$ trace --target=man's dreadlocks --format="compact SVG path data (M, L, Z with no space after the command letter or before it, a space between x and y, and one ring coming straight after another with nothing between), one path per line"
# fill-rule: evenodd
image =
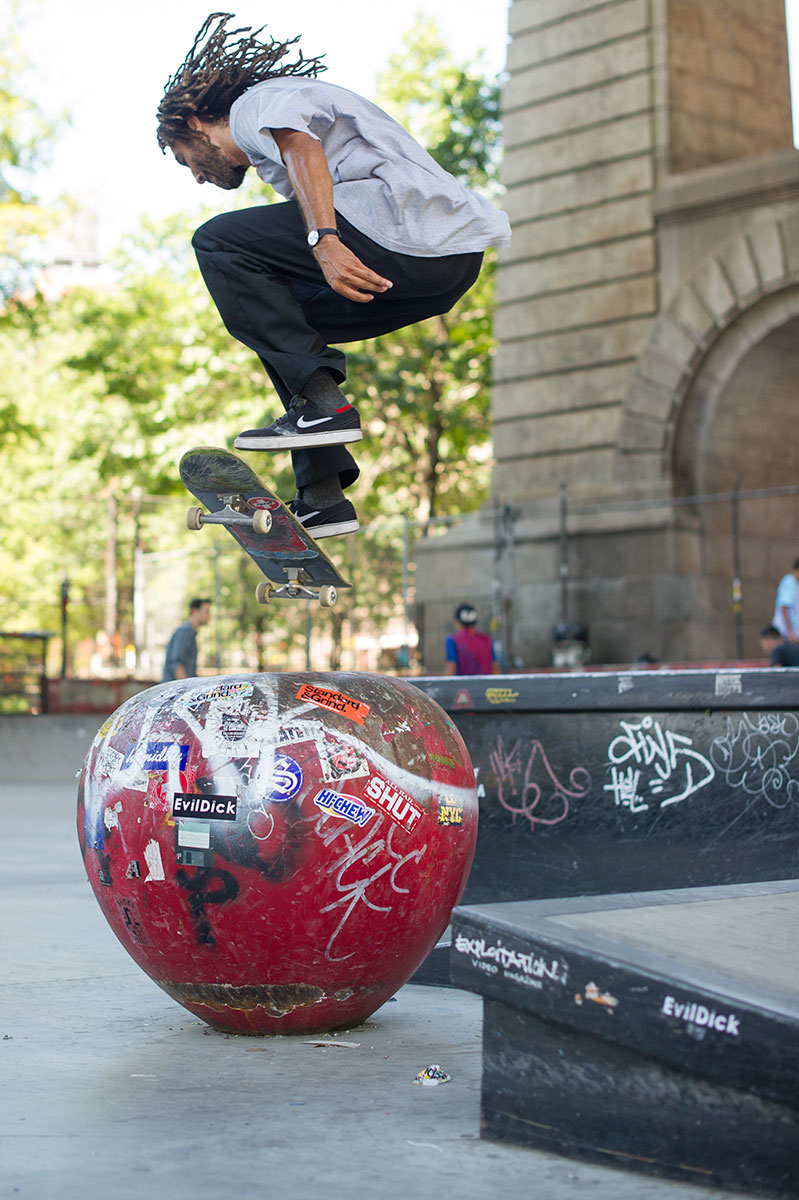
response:
M235 100L253 85L277 76L315 76L324 68L319 57L305 59L300 51L298 60L277 66L300 37L281 42L270 38L268 42L258 42L258 36L265 27L253 31L251 26L230 30L224 28L235 14L215 12L209 15L196 35L191 49L180 67L168 80L157 113L157 138L162 151L177 142L188 142L195 136L186 123L192 114L211 122L226 118Z

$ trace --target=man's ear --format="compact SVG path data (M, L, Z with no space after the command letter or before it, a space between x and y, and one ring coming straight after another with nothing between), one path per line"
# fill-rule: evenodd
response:
M186 126L194 132L203 132L203 125L200 119L196 115L192 114L187 119Z

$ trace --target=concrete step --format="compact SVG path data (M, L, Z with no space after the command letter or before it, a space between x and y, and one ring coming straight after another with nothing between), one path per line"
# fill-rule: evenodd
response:
M452 981L484 996L484 1044L481 1113L483 1134L492 1138L678 1180L737 1189L782 1200L799 1195L799 970L795 948L799 916L799 881L465 907L453 913Z

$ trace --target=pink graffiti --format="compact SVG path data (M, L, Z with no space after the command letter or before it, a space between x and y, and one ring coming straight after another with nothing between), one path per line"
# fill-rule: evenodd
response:
M569 773L568 786L560 782L550 764L546 752L539 740L533 740L525 761L519 740L506 749L502 737L498 735L495 748L490 754L489 761L496 779L500 804L512 814L514 824L518 815L529 821L533 830L537 825L554 826L562 822L568 814L570 800L580 799L590 791L592 780L586 768L576 767ZM533 779L534 772L539 765L551 785L543 787Z

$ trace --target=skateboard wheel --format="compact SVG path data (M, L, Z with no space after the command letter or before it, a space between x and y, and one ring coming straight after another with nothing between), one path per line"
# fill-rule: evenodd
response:
M272 515L268 510L262 509L256 509L253 514L252 520L252 524L254 532L260 534L267 534L271 531L272 525Z
M257 584L255 592L256 600L259 604L266 604L270 603L273 597L273 589L269 583L262 581Z
M337 596L337 592L335 586L328 585L321 588L319 592L319 602L321 607L332 607L336 604Z
M205 514L203 509L199 507L193 506L188 509L186 513L186 525L189 530L195 531L201 529L203 522L203 518Z

